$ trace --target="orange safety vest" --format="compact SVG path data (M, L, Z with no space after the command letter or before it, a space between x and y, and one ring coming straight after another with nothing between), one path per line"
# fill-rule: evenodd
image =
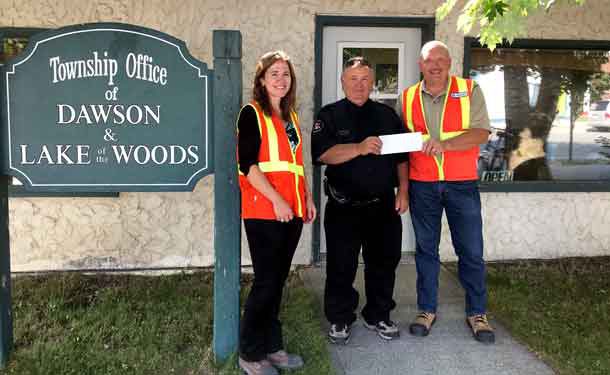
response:
M249 106L253 107L257 115L259 132L261 136L261 143L258 158L258 166L273 187L286 201L291 207L295 216L304 218L305 204L305 191L304 168L302 154L302 137L298 121L298 117L295 112L291 112L291 118L298 135L298 144L293 154L283 122L279 117L266 115L258 103L252 102L242 108ZM250 218L276 220L272 202L252 186L245 175L239 170L239 180L241 195L242 218L246 219Z
M475 146L470 149L461 151L447 151L442 153L440 162L435 156L427 156L421 151L409 153L409 179L428 182L439 181L455 181L474 180L478 179L477 170L477 161L479 153L479 147ZM464 133L470 126L470 99L472 94L473 80L451 76L446 95L441 120L440 141L450 139ZM403 91L402 96L403 118L409 132L421 132L424 142L430 139L422 98L422 81Z

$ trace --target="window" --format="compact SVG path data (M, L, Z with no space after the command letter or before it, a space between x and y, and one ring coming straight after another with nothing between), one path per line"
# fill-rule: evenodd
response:
M484 185L509 185L522 182L536 182L542 191L551 184L577 183L580 191L584 183L602 184L606 190L610 188L610 111L606 110L610 95L610 42L518 40L511 45L501 45L492 52L482 47L473 39L467 37L463 71L479 84L485 96L492 127L492 132L488 144L482 145L478 162L479 176Z
M0 28L0 68L10 59L20 54L26 47L30 38L35 34L43 31L46 29L26 28ZM72 197L76 196L83 197L118 197L118 193L68 193L64 192L60 193L51 192L45 193L32 193L25 190L20 181L15 177L10 178L11 186L9 186L9 196L14 197L40 196L55 197ZM2 105L0 103L0 110Z

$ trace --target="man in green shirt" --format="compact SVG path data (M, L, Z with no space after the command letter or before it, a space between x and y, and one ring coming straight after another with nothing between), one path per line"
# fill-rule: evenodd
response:
M427 336L437 317L438 278L440 269L439 248L442 215L445 210L458 262L458 275L466 295L465 307L466 321L476 340L487 343L494 343L494 333L486 317L487 295L485 281L485 266L483 257L482 219L476 167L479 145L486 142L489 135L489 121L484 98L480 89L473 81L449 75L451 60L448 49L441 41L431 41L422 46L419 64L424 80L404 91L399 102L399 112L407 129L413 132L421 132L424 138L423 151L410 153L409 168L409 204L416 240L417 294L418 314L409 328L411 334L418 336Z

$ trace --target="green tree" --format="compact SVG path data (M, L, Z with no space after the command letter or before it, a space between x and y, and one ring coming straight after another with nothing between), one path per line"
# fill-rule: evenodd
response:
M592 75L590 82L591 102L597 101L601 99L608 92L610 92L610 74L606 73L598 72Z
M577 5L583 5L586 0L468 0L462 9L458 19L458 29L467 35L476 25L479 29L478 37L482 45L486 45L492 51L504 38L510 42L515 38L525 34L525 26L527 17L539 11L547 11L553 6L562 3ZM436 10L436 16L439 21L445 18L457 4L458 0L447 0Z
M507 131L513 135L506 141L505 156L509 169L514 170L516 180L545 180L553 178L544 152L551 127L556 115L558 100L562 92L568 94L571 100L569 161L572 159L572 133L576 118L580 114L585 94L589 90L593 101L610 88L610 75L577 64L559 69L548 61L540 64L512 64L500 66L504 73L504 90ZM551 7L561 5L582 6L586 0L461 0L464 4L457 21L457 29L465 34L476 32L480 43L492 51L505 40L511 43L515 38L525 36L528 16L541 12L548 12ZM435 14L440 22L456 7L458 0L445 0ZM529 103L528 86L528 77L535 77L539 82L538 94L534 103ZM608 62L608 55L604 53L599 56L587 56L600 66ZM523 161L522 155L529 153L533 155L543 155ZM480 67L486 70L490 67Z

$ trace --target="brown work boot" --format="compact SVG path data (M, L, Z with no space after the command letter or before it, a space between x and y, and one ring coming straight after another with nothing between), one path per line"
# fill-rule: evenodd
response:
M290 354L283 350L276 351L278 352L268 354L267 357L268 361L274 366L279 369L287 370L298 369L304 366L304 362L301 356L294 354Z
M420 311L413 322L409 327L409 330L412 335L423 337L428 335L432 326L433 326L436 320L436 314L430 312Z
M467 317L466 321L472 332L473 336L476 340L480 342L489 344L494 343L495 339L494 331L487 319L486 314L480 314L468 317Z
M254 361L247 361L239 357L238 362L240 369L244 371L245 374L250 375L280 375L276 368L272 366L272 365L268 360Z

